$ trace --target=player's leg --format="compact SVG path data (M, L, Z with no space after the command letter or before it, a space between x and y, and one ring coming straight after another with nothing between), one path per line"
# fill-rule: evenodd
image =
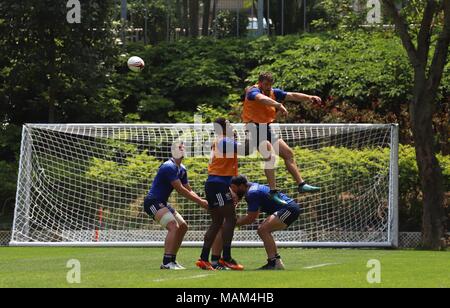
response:
M316 192L320 190L320 188L309 185L304 181L302 177L294 157L294 153L292 149L288 146L284 140L280 139L276 141L279 149L279 155L285 162L286 167L288 171L293 177L297 183L299 187L299 193L310 192Z
M211 263L214 269L217 270L228 270L230 269L222 265L221 264L220 262L223 249L223 226L222 228L219 232L214 242L212 249Z
M262 239L268 258L268 263L264 267L260 268L265 270L272 269L284 269L281 259L278 253L277 246L272 233L277 231L284 230L288 227L285 223L280 220L277 216L273 215L265 220L258 228L258 236Z
M222 227L217 236L212 247L212 262L211 262L213 265L219 263L220 258L221 259L223 247L223 227Z
M169 208L165 207L159 210L155 215L155 220L163 227L167 229L168 233L165 240L165 251L162 264L160 269L166 269L179 270L184 268L176 263L176 257L181 243L179 237L180 239L180 227L172 211Z
M183 242L185 236L188 230L188 226L186 222L182 216L177 212L175 212L174 216L176 220L178 223L177 240L177 242L175 254L178 252Z
M291 225L299 218L301 210L300 206L294 202L292 202L286 206L281 210L275 213L268 218L261 225L258 230L258 234L263 241L268 257L268 263L260 269L265 270L284 270L284 265L280 255L278 253L277 246L272 234L277 231L285 230Z
M239 271L244 269L244 267L232 258L231 249L235 229L237 221L236 213L236 209L232 200L232 198L225 206L220 209L222 209L225 220L223 227L223 233L222 237L223 241L223 259L219 261L222 266L229 268L233 270L239 270Z
M144 209L147 214L157 222L169 231L165 241L165 251L162 264L160 269L169 269L178 270L183 268L176 263L176 255L178 251L179 247L179 225L174 215L175 211L171 207L166 204L154 199L146 198L144 204Z
M212 270L214 269L209 261L209 257L211 249L218 234L223 225L224 219L223 213L220 210L220 208L213 208L209 210L212 222L206 233L204 238L204 242L200 258L200 260L195 264L200 268L204 270Z
M276 182L276 154L274 149L272 145L269 141L265 141L260 144L259 151L265 161L265 165L264 172L268 181L270 189L270 193L273 200L282 205L287 205L287 203L280 197Z
M277 190L276 177L275 168L276 170L276 155L272 146L269 141L264 141L262 142L261 142L258 148L259 152L263 158L265 162L264 165L264 172L267 178L268 184L272 191L273 191Z

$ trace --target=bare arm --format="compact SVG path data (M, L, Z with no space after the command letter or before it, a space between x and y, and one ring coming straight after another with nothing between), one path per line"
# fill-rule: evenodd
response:
M320 104L322 103L322 101L320 97L307 95L307 94L291 92L288 92L287 96L286 97L286 101L299 102L310 102Z
M247 215L248 216L240 217L237 222L237 226L240 226L249 225L255 222L259 216L260 214L259 210L258 212L248 212Z
M276 110L281 112L284 115L288 115L288 111L287 110L283 105L284 104L278 103L278 102L263 94L258 94L255 99L255 101L264 105L269 106L276 108Z
M183 185L181 181L177 180L171 183L175 190L181 195L189 200L194 202L201 206L202 207L207 209L208 205L207 201L199 197L196 193L192 191L192 189L189 184Z

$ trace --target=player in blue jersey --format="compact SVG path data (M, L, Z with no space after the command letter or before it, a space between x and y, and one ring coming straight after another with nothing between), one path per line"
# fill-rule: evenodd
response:
M168 234L165 243L165 252L161 269L176 270L181 270L185 268L177 263L176 258L178 252L188 228L187 224L183 218L168 202L170 196L174 190L189 200L196 203L206 209L208 206L208 202L197 195L190 187L186 168L182 163L184 156L184 144L179 144L177 153L174 153L174 157L162 164L156 175L149 193L145 200L144 207L146 213L157 221L160 225L168 230Z
M231 184L231 189L240 199L245 198L248 205L247 215L238 219L237 226L249 225L255 222L258 218L261 212L268 214L269 216L258 228L258 233L264 244L268 257L268 263L259 269L264 270L284 270L284 265L277 251L277 247L274 239L272 233L278 231L285 230L299 218L301 210L300 206L292 199L286 195L280 193L280 198L284 201L286 205L281 204L272 198L270 188L266 186L255 183L250 183L245 176L237 176L232 179Z

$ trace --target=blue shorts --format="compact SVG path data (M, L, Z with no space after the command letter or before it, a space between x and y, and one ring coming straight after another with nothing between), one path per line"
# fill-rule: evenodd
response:
M293 202L286 206L282 209L275 213L273 215L277 217L285 224L289 227L290 226L299 218L301 212L301 208L300 207L297 203Z
M169 210L172 214L176 214L176 210L169 204L167 202L163 202L155 199L150 198L146 198L144 204L144 209L147 214L152 218L154 219L157 212L165 208L169 209Z
M230 190L230 186L223 183L207 182L205 186L206 198L208 202L209 209L213 209L226 206L234 206L233 199Z

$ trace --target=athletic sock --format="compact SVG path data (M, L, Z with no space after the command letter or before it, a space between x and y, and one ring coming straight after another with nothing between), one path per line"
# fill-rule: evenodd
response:
M302 187L306 185L306 182L303 182L298 185L299 187L300 188L304 188Z
M220 256L212 255L212 259L211 257L212 262L210 263L214 264L218 264L219 260L220 260Z
M223 251L223 256L224 260L228 262L232 260L231 253L231 246L224 246Z
M166 265L167 265L172 262L173 258L173 255L167 254L165 254L163 260L163 264Z
M176 263L177 256L176 255L172 255L172 262Z
M209 258L210 252L211 249L208 247L203 247L201 255L201 259L202 261L209 262Z

